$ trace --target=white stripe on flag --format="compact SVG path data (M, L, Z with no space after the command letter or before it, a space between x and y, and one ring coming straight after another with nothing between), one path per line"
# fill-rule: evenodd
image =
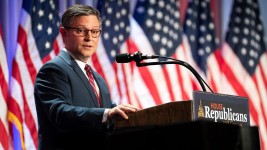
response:
M160 98L162 101L162 103L170 102L170 97L166 83L165 78L163 74L161 66L157 65L158 66L147 66L147 68L149 71L156 86L157 90L156 92L159 94ZM154 52L149 42L141 28L132 17L131 20L131 30L134 32L131 32L130 37L133 40L137 47L140 52L144 54L154 54ZM148 60L147 62L149 62Z
M2 39L1 28L0 31L0 69L3 69L0 72L4 73L2 74L5 80L0 81L6 84L8 83L8 69L6 55L4 45ZM3 94L5 92L2 90L9 90L7 89L1 89L1 86L0 88L0 104L1 108L0 115L0 122L2 122L4 126L7 133L8 133L9 130L8 129L7 112L8 112L7 105L6 101L8 100L6 99L5 98Z
M116 74L113 69L112 64L111 64L107 55L105 49L103 45L102 40L100 40L99 43L99 45L97 49L96 54L99 60L99 63L101 67L103 70L104 74L104 78L107 79L106 81L109 86L110 94L111 92L111 97L114 102L118 103L120 98L120 94L118 92L118 86L116 82ZM89 62L93 65L91 66L95 65L91 62Z
M25 122L23 122L23 133L25 141L25 146L27 149L28 150L36 150L36 148L32 137L29 130L27 124L26 126Z
M267 141L267 131L266 126L262 113L264 113L261 106L261 102L259 98L259 94L257 90L257 88L255 84L251 78L249 74L247 74L245 70L241 67L242 65L239 60L235 55L231 49L228 44L225 43L223 46L224 54L228 57L224 57L227 64L227 65L232 67L231 70L234 74L240 85L242 85L245 91L248 96L249 100L249 101L254 105L249 107L255 107L254 110L256 111L257 115L258 116L252 116L253 120L257 119L260 133L260 137L262 138L262 141ZM229 86L235 86L230 83L228 84L230 85L226 87L227 90ZM236 95L241 95L238 93L232 93ZM233 65L234 63L234 67Z
M140 74L140 73L137 68L134 68L134 72L133 76L134 80L134 90L137 96L140 101L141 106L143 107L141 108L145 108L149 107L157 105L156 104L148 89L148 88L144 82Z
M23 51L28 51L28 52L30 55L31 62L33 62L34 67L36 70L36 71L43 65L42 61L38 52L37 46L36 46L34 37L32 33L31 19L27 12L23 9L22 10L22 15L20 16L25 16L20 19L20 24L22 28L26 33L27 34L26 37L28 49L29 50L25 49ZM20 59L17 60L19 64L19 60L21 59L24 59L22 54L23 54L21 49L21 51L20 54L15 53L19 56L15 56Z
M37 114L36 110L34 97L33 93L34 89L32 81L30 77L31 77L31 75L28 70L26 63L23 57L21 58L20 56L24 55L21 53L23 53L21 48L20 45L18 45L17 50L16 60L18 64L20 75L20 76L22 80L22 85L23 91L26 97L26 102L29 107L31 114L34 118L35 125L37 128L38 123L37 122ZM16 92L18 91L13 91ZM24 112L23 110L22 112ZM23 99L22 100L23 102Z

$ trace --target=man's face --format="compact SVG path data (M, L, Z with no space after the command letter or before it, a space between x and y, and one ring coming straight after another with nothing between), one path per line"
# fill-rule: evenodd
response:
M91 56L95 53L99 42L99 37L94 37L92 36L93 32L98 31L100 27L99 21L98 21L97 17L93 15L88 15L90 16L81 16L77 17L72 21L71 25L65 28L61 28L60 30L65 46L65 48L69 51L78 59L86 63ZM92 30L94 31L89 31L88 35L84 36L77 36L78 33L83 30L87 30L86 31L87 34L88 30Z

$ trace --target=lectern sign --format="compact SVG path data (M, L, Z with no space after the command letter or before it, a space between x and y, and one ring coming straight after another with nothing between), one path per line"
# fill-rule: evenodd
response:
M206 92L194 91L193 94L194 104L193 102L194 112L194 118L197 120L202 119L211 121L216 122L220 122L232 124L237 124L243 126L249 126L250 124L249 107L248 103L248 99L249 98L230 95L220 94L210 93Z

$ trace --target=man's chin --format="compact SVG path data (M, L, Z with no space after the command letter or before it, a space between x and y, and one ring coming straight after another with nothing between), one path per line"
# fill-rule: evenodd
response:
M83 54L85 55L83 56L87 57L91 57L94 53L95 52L89 51Z
M82 52L84 56L92 55L95 51L94 49L90 48L84 48L83 47Z

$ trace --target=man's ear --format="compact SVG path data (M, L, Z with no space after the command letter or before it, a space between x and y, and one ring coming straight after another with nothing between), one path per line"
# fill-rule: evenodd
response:
M63 38L64 37L65 37L67 33L66 34L66 29L65 28L61 26L60 28L60 32Z

